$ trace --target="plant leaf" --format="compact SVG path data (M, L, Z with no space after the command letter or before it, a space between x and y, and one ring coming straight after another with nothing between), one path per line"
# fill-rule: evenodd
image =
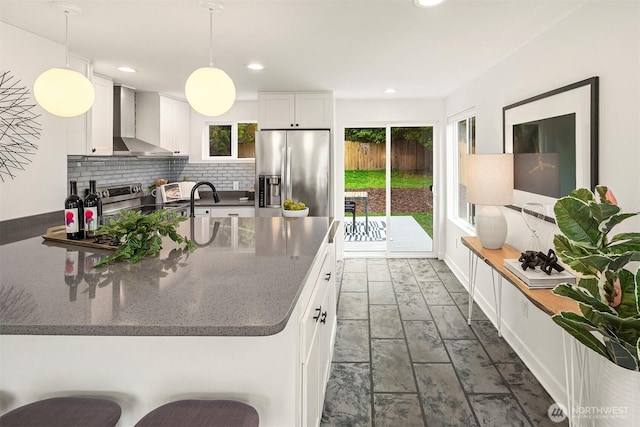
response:
M635 278L635 292L636 306L638 314L640 314L640 268L636 271Z
M595 297L587 290L576 285L565 283L563 283L556 286L553 290L553 294L564 296L592 307L600 311L605 311L611 313L616 313L608 304L603 303L600 299Z
M605 336L604 339L605 345L610 359L615 363L620 366L634 371L638 371L638 361L631 352L630 352L621 344L616 340L612 338Z
M552 320L559 325L580 342L589 348L607 358L610 358L606 348L598 339L585 328L583 322L576 322L565 317L564 318L565 312L560 313L552 316Z
M588 204L581 200L570 195L559 199L554 206L554 212L556 216L556 222L561 232L570 240L580 246L591 249L597 249L600 245L602 241L603 233L598 230L599 221L594 218L591 210ZM594 196L589 192L592 198ZM574 194L575 190L571 193Z
M635 277L633 273L625 269L618 271L618 278L620 281L620 289L622 293L621 301L618 307L615 307L620 317L625 318L633 317L638 315L639 311L636 286L637 277Z
M607 235L614 227L614 226L631 217L638 215L638 212L630 213L617 214L621 209L614 205L607 204L605 205L600 205L603 206L603 210L604 220L601 226L601 231ZM615 207L615 213L610 207Z

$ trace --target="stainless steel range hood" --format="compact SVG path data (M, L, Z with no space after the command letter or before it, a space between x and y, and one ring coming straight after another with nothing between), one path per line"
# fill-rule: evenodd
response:
M173 152L150 143L140 140L135 137L135 93L133 89L125 86L114 86L113 151L114 156L164 157L173 157Z

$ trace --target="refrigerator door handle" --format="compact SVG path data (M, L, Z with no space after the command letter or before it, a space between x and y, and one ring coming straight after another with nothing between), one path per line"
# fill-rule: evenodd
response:
M286 146L281 148L281 176L280 183L281 205L287 197L287 185L286 164L287 160L286 153Z
M286 185L286 198L292 200L292 189L291 166L291 152L292 148L288 147L287 149L286 158L286 168L287 166L286 175L287 182Z

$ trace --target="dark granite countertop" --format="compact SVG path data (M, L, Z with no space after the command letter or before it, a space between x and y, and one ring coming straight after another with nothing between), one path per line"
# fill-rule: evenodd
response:
M109 252L72 245L45 242L40 236L22 240L0 246L0 334L49 335L88 335L255 336L276 334L285 327L319 248L325 240L332 220L328 218L314 217L292 219L278 218L192 218L182 223L178 232L191 237L201 247L188 253L167 238L163 239L163 249L159 256L147 257L137 264L120 263L96 269L90 267Z

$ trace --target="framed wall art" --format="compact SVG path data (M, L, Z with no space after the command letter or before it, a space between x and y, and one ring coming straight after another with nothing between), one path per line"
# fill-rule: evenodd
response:
M525 203L539 203L548 207L547 211L549 215L546 219L553 222L553 206L558 199L567 195L575 188L589 188L593 190L598 181L598 77L592 77L512 104L503 108L503 142L504 153L514 153L514 204L510 207L520 211Z

